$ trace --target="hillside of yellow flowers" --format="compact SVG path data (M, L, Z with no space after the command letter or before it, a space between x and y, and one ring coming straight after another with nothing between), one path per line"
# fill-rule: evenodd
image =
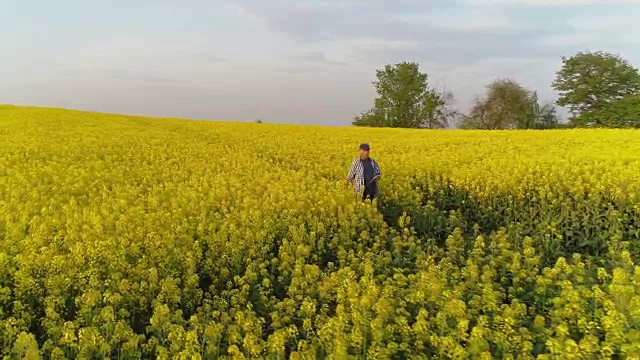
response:
M640 357L640 219L640 132L628 130L500 131L435 131L276 125L147 118L28 107L0 106L0 359L470 359L611 359ZM360 142L369 142L383 173L381 195L372 206L355 200L344 180Z

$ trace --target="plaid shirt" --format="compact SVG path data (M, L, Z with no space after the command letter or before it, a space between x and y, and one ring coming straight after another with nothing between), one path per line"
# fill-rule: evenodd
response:
M364 167L361 160L358 156L352 163L347 179L347 180L353 183L354 185L355 194L357 195L365 184L364 183ZM381 172L379 166L375 160L371 159L371 163L373 167L374 173L374 178L381 176Z

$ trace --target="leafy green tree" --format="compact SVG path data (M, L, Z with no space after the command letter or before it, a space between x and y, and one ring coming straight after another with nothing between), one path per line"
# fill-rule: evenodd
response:
M480 121L480 119L472 116L470 116L464 115L460 117L460 121L458 124L458 129L465 130L469 130L484 129L483 125Z
M469 114L460 125L460 128L469 129L544 129L558 127L559 121L555 107L551 104L540 105L537 93L526 89L517 82L510 79L498 79L487 85L485 97L477 98Z
M533 120L530 126L524 128L543 129L550 129L562 127L559 116L556 107L551 103L547 103L542 106L539 102L537 92L534 92L531 98L531 108L532 113L531 115Z
M524 128L529 127L531 120L531 93L515 81L510 79L498 79L489 84L486 88L486 94L484 98L477 99L471 111L471 117L475 118L477 122L482 128L489 129L505 129Z
M433 104L428 109L427 115L421 127L430 129L443 128L447 127L450 123L460 115L458 111L454 110L451 106L455 103L453 93L445 91L442 92L432 91L430 93L431 99L430 104Z
M385 121L384 117L380 114L375 112L375 109L371 109L360 114L355 117L352 123L354 126L373 127L385 127Z
M563 66L556 74L556 78L551 86L561 94L556 103L560 106L567 106L576 120L581 113L604 110L612 101L640 92L640 72L627 61L619 56L605 52L579 52L570 58L563 57ZM596 121L597 126L606 125Z
M377 80L373 82L378 95L374 102L373 108L356 116L352 124L358 126L369 126L415 128L445 128L455 113L450 107L453 101L453 95L449 93L441 93L429 87L427 74L420 71L418 63L408 62L403 62L393 65L386 65L382 70L376 70Z
M583 113L573 121L575 126L584 127L602 127L625 128L640 128L640 94L636 95L632 95L611 101L607 107L603 109Z

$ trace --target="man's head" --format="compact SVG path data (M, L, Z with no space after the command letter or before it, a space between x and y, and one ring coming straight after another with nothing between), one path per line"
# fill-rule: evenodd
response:
M369 154L370 148L368 144L361 144L359 148L360 152L360 157L363 159L365 159L369 157Z

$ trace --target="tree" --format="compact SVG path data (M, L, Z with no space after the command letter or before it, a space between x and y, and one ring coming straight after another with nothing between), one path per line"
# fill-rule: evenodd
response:
M611 101L606 108L602 109L583 113L573 121L575 126L584 127L601 127L624 128L640 128L640 94L636 95L632 95Z
M453 105L455 102L453 93L446 91L439 92L435 91L431 91L429 95L433 98L430 100L432 105L427 112L427 115L421 127L430 129L443 128L447 127L451 122L459 116L459 112L453 109Z
M480 123L480 119L476 118L472 116L462 115L458 124L458 129L466 130L470 130L483 129L484 127L482 123Z
M560 119L557 113L556 107L551 103L547 103L543 105L540 105L538 98L537 92L534 92L531 99L532 112L532 116L533 120L531 126L527 128L540 129L550 129L557 128L561 127Z
M536 114L536 120L533 128L538 129L549 129L560 128L564 126L560 121L560 117L558 116L556 107L552 103L548 103L542 106L536 104L538 108L538 112Z
M381 70L376 70L377 80L373 82L378 95L374 102L373 108L356 116L352 124L358 126L369 126L415 128L445 128L455 113L450 107L453 101L453 94L444 92L440 93L428 87L428 74L420 72L418 63L404 62L393 65L387 65Z
M472 129L543 129L557 127L559 120L555 108L552 104L540 105L537 93L528 90L512 79L498 79L487 85L485 97L476 99L469 115L460 123L460 128Z
M354 126L371 127L385 127L385 121L384 117L380 114L376 113L374 109L372 109L367 111L363 112L355 117L352 123Z
M502 129L525 128L531 127L532 120L531 107L531 93L515 81L508 79L499 79L491 83L486 87L487 91L485 97L477 100L471 111L471 116L477 119L478 123L482 124L483 128L490 129Z
M473 123L481 128L488 129L508 129L529 127L532 118L531 113L531 93L515 81L508 79L498 79L486 86L486 94L484 98L476 98L475 103L472 108L470 114L470 119L467 123Z
M613 101L629 95L640 93L640 72L627 61L619 56L604 52L580 52L570 58L562 57L563 66L556 74L556 78L551 86L561 94L556 103L560 106L567 106L575 119L582 113L603 110Z

